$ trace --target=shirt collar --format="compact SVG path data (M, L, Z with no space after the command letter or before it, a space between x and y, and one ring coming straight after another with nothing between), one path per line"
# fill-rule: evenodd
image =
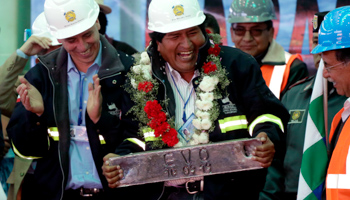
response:
M94 65L97 64L99 66L101 66L102 60L102 44L100 40L100 46L98 54L94 62L89 68ZM67 53L68 55L68 63L67 72L69 72L73 70L74 71L78 72L78 71L69 53Z
M166 63L167 67L166 70L167 72L171 72L170 73L173 77L175 81L176 82L177 82L182 79L182 78L179 72L172 68L171 66L167 61ZM191 80L191 81L195 78L199 76L200 74L198 69L197 68L194 72L194 74Z
M350 98L348 98L344 103L344 110L342 114L342 120L344 123L349 116L350 114Z

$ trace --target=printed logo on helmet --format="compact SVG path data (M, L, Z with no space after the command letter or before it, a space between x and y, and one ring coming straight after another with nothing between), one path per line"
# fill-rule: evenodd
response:
M180 16L184 14L184 9L183 5L175 5L177 6L173 6L172 8L175 15L176 16Z
M74 10L70 10L72 11L68 11L67 13L64 13L65 17L68 22L71 22L75 20L76 18L76 13L75 15Z
M313 29L316 30L318 27L318 16L316 15L314 15L314 17L312 21L313 25Z

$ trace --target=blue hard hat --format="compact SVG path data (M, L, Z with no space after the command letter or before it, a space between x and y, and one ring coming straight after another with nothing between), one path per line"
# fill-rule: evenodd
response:
M319 33L318 45L310 52L313 54L317 54L322 52L327 51L346 48L350 48L350 6L343 6L345 7L340 7L333 10L328 13L325 17L322 23L318 33Z

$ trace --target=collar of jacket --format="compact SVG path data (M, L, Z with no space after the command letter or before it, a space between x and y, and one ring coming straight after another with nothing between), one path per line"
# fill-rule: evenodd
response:
M282 65L286 64L285 51L282 46L275 41L275 39L273 39L269 47L266 55L262 60L262 64L271 65Z
M147 50L147 54L148 53L151 59L152 65L152 72L156 79L157 79L165 86L165 90L163 94L159 89L158 93L158 97L164 100L168 98L170 100L167 103L166 111L168 112L171 117L176 115L175 114L175 107L176 109L174 94L171 88L171 86L167 77L165 69L165 62L162 57L159 62L153 60L152 51L155 46L151 44ZM205 61L208 54L208 49L210 48L210 44L208 36L205 33L205 41L204 45L199 48L198 56L196 64L196 69L200 69ZM192 80L192 82L195 90L198 85L197 82L198 77Z

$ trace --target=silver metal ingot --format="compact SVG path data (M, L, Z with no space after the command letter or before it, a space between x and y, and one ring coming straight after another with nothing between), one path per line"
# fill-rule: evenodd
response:
M251 153L255 147L261 145L261 141L258 139L241 139L239 140L233 140L209 144L180 148L175 148L162 150L158 150L132 154L130 155L111 158L109 160L111 165L119 165L124 172L124 178L119 182L121 183L120 187L165 181L186 178L204 176L257 169L262 168L259 163L259 162L251 160Z

